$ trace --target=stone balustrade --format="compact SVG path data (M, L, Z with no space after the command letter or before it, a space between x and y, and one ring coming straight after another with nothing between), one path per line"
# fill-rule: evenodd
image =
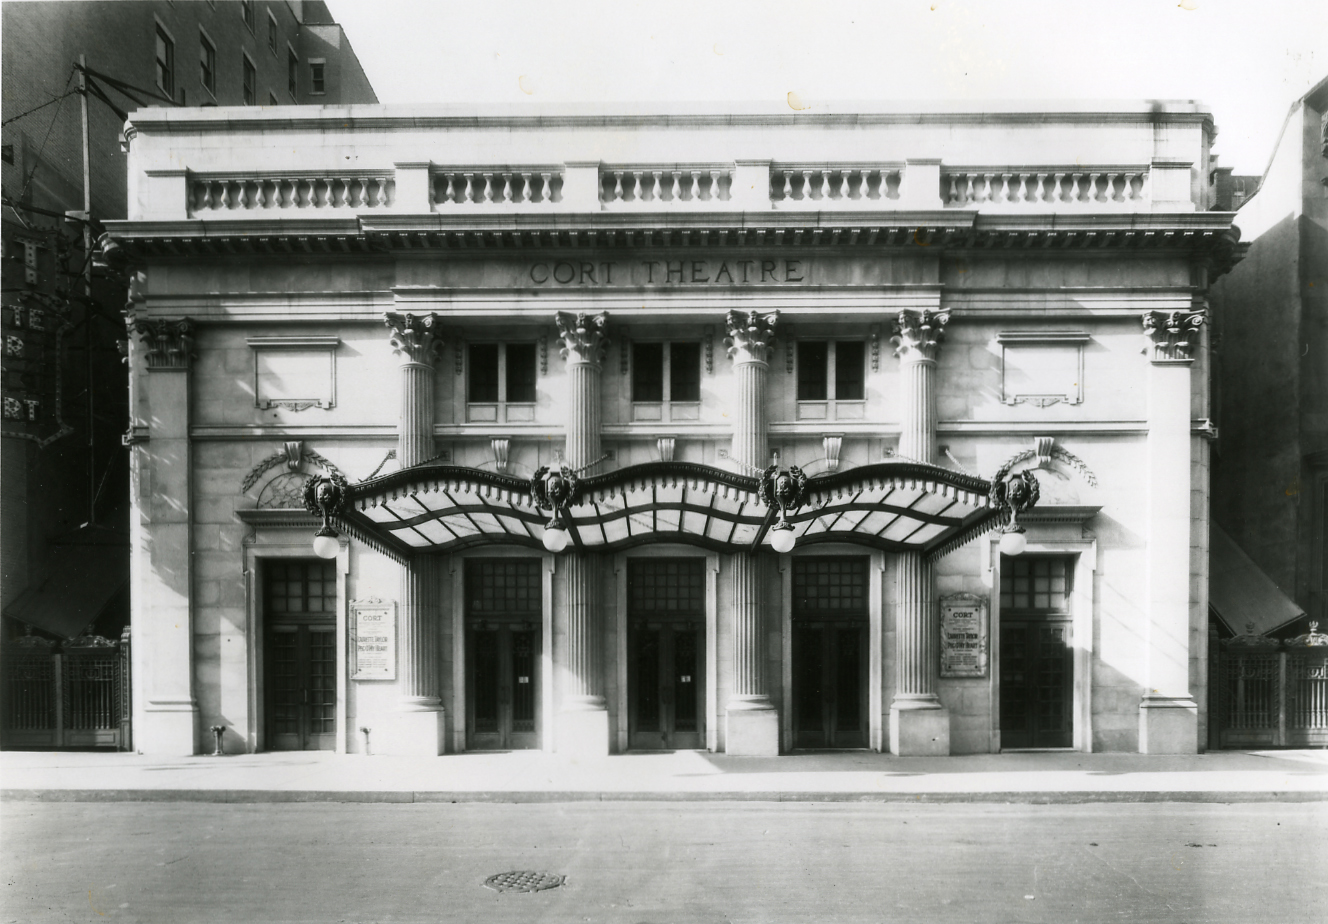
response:
M438 210L469 206L524 205L547 206L561 201L561 192L564 178L562 166L488 166L467 167L434 167L431 174L431 204Z
M302 210L331 212L390 208L394 202L394 180L390 171L370 173L348 173L325 175L214 176L192 175L188 183L188 207L191 216L202 216L220 212Z
M1149 167L1111 167L1071 166L1028 169L1013 169L994 167L955 168L943 167L941 171L941 195L945 208L969 208L1032 207L1038 210L1063 207L1082 207L1088 210L1134 210L1147 207L1150 198Z
M873 165L835 164L814 166L773 164L770 171L770 197L773 207L781 209L872 208L891 208L893 200L900 200L904 174L904 165Z
M600 200L604 207L651 208L723 208L729 200L732 183L732 165L697 164L688 165L602 166L600 170Z

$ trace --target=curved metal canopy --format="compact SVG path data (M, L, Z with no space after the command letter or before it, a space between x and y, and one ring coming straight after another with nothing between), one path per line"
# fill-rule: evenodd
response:
M559 512L577 551L612 551L648 543L685 543L720 552L755 550L765 543L780 510L761 500L760 479L694 463L653 462L579 480L574 496ZM932 465L902 461L876 464L808 478L799 504L786 512L799 546L825 542L846 542L890 551L915 550L930 556L943 554L1000 523L1001 511L990 498L990 486L986 480ZM492 544L511 544L543 549L542 538L551 513L537 506L527 479L464 467L428 463L347 487L344 501L333 519L348 531L403 559L430 552L442 553Z

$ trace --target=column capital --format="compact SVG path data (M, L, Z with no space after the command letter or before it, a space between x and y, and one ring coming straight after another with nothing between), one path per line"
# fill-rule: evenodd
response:
M172 319L152 319L132 317L127 319L128 332L139 335L144 345L147 367L151 370L163 370L178 371L187 370L194 355L194 321L188 318Z
M944 328L951 318L948 310L924 309L905 309L900 311L894 325L894 334L890 340L895 346L895 355L905 362L935 362L939 344L944 332Z
M1142 314L1143 330L1146 338L1145 351L1153 363L1188 363L1193 361L1193 350L1196 345L1199 331L1206 319L1206 312L1202 310L1178 310L1169 312L1161 311L1149 311Z
M609 342L607 335L607 311L592 316L585 313L557 312L555 316L562 357L570 363L588 364L598 367L603 361Z
M443 344L441 321L437 313L417 314L386 312L383 318L390 331L389 340L392 347L401 357L403 363L415 363L431 365L441 351Z
M726 318L726 333L725 344L729 358L735 363L754 363L767 364L772 350L779 314L776 310L762 316L758 311L746 312L730 311Z

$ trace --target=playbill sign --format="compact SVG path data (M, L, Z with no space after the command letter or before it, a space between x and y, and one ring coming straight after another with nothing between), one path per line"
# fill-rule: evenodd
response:
M352 680L394 680L396 672L396 620L395 603L376 601L353 603L351 607L354 636L353 648L355 661L352 667Z
M947 678L986 677L988 660L988 634L986 600L971 594L955 594L941 598L941 676Z

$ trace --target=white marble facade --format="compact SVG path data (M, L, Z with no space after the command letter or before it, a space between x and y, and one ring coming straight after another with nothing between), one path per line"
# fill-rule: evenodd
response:
M433 755L489 745L590 753L666 745L765 755L807 746L858 746L904 754L991 752L1016 746L1190 754L1205 740L1209 360L1203 323L1208 282L1234 259L1231 214L1207 211L1211 115L1191 104L1046 103L983 109L858 107L797 114L762 108L218 108L139 111L130 117L130 220L111 224L112 253L134 274L131 328L135 744L146 753L209 751L216 724L231 752L298 746ZM573 510L578 545L550 553L540 542L550 513L530 505L527 485L541 468L564 463L591 479L653 462L640 485L605 490ZM1029 470L1042 488L1019 557L999 555L997 530L960 528L987 515L989 479ZM299 506L304 478L340 473L351 498L316 594L290 565L310 561L316 520ZM772 550L777 512L749 482L774 459L834 488L802 499L792 553ZM686 630L642 616L646 569L684 561L696 620ZM522 561L526 616L479 618L478 563ZM984 668L964 673L940 628L943 605L981 608ZM395 620L388 668L360 674L354 615L384 605ZM730 504L731 531L689 525L687 505L649 507L681 476L699 506ZM685 684L647 688L643 672L665 637ZM838 612L813 585L845 563L856 595ZM641 505L619 519L632 538L616 539L596 519L618 503ZM462 494L503 514L463 511ZM849 504L816 519L816 504Z

